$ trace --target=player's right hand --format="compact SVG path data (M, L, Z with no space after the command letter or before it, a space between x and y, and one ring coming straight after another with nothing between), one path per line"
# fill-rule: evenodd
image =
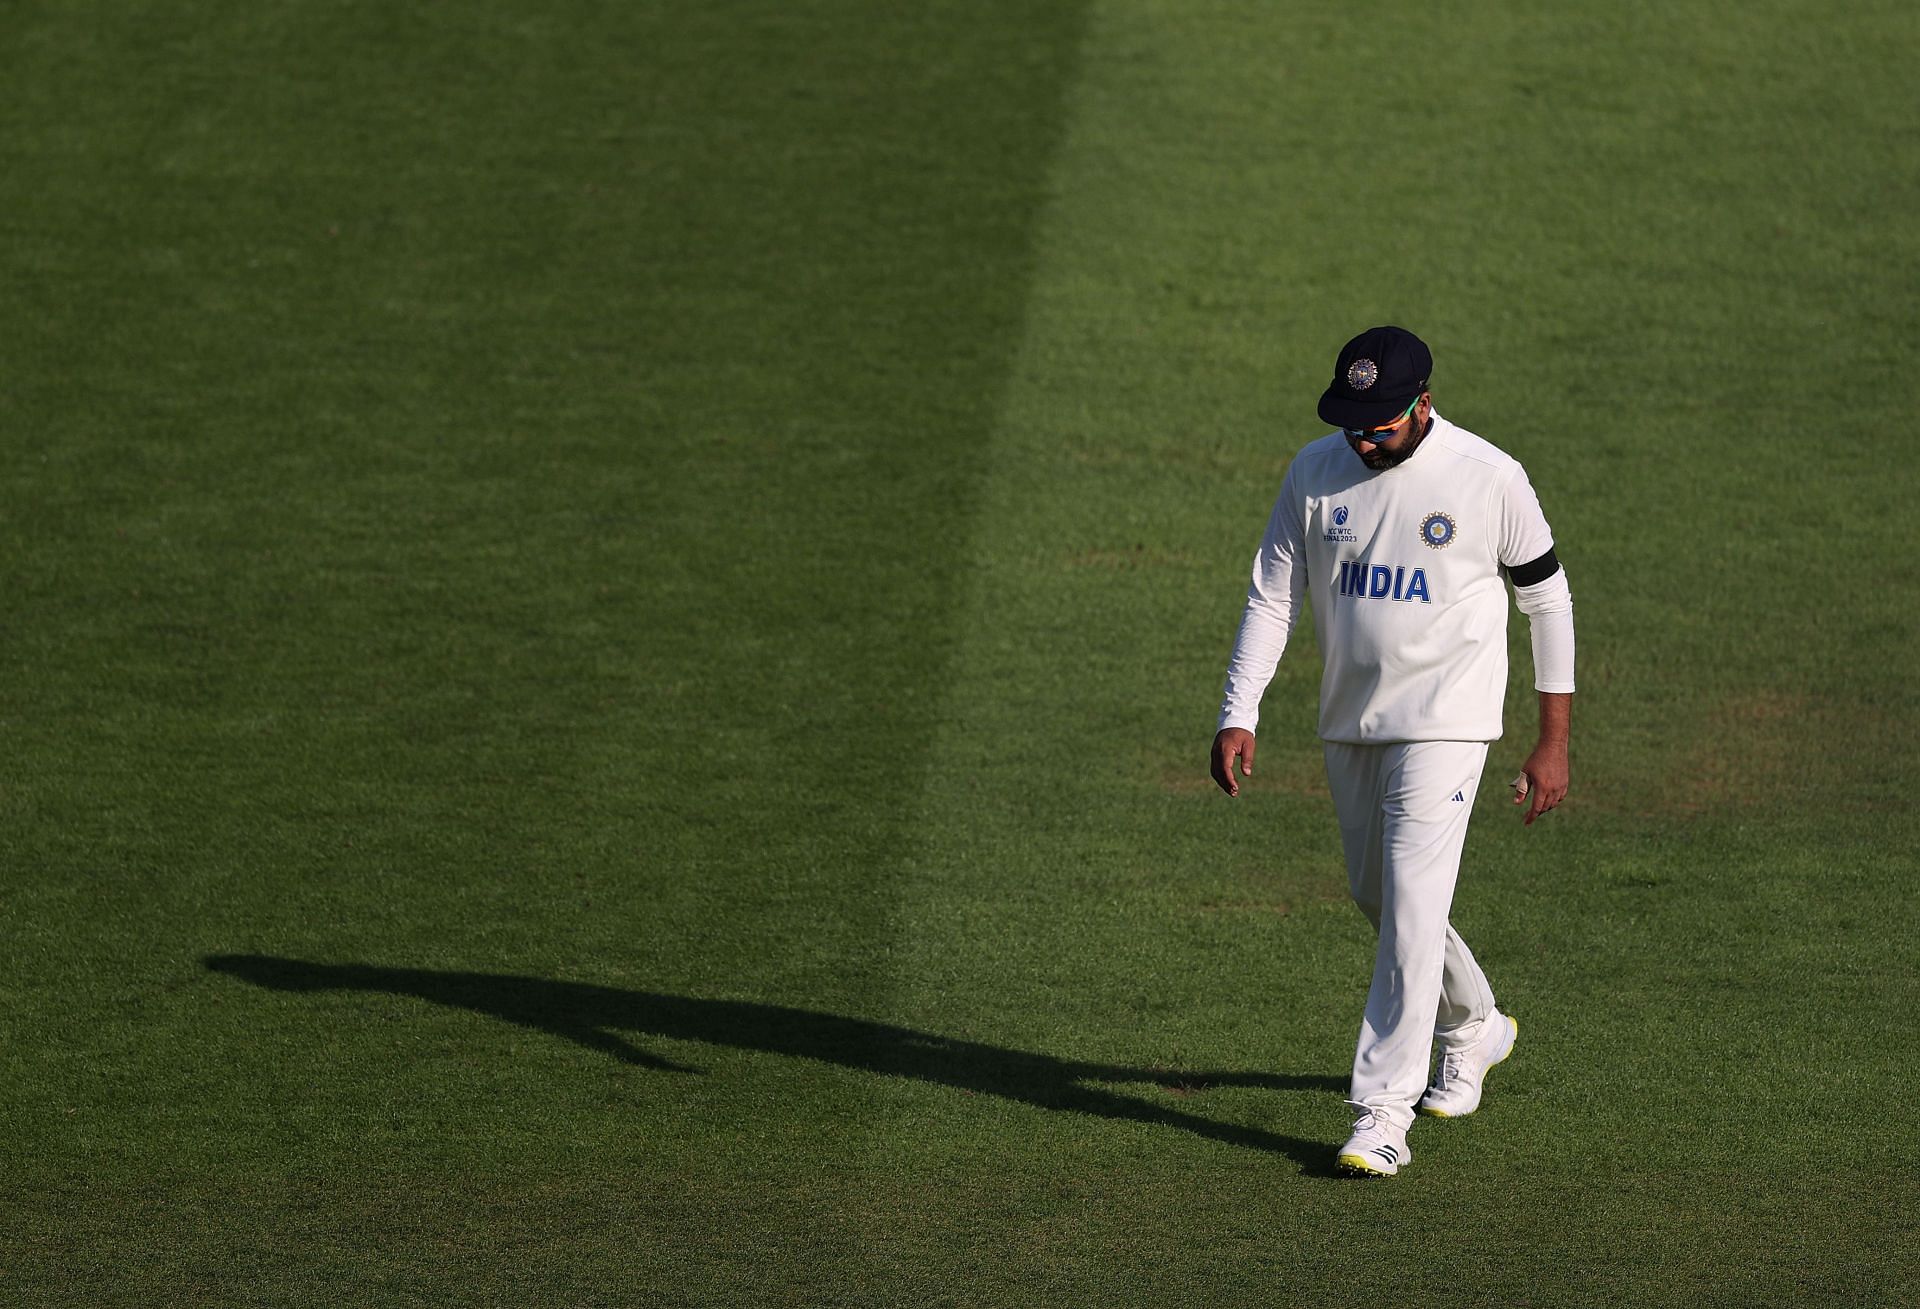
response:
M1224 728L1217 733L1212 745L1211 775L1216 784L1230 796L1238 796L1239 786L1234 776L1234 762L1238 758L1241 776L1251 777L1255 750L1255 738L1253 733L1240 728Z

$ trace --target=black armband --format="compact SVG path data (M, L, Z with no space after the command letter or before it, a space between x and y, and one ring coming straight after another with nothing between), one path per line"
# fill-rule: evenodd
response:
M1550 546L1546 552L1532 561L1511 567L1508 571L1512 584L1518 588L1529 587L1543 582L1553 576L1560 568L1554 548Z

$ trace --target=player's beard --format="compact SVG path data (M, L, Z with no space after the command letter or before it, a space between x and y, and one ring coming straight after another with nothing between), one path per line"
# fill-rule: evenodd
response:
M1355 453L1370 470L1383 471L1399 466L1412 456L1431 430L1432 422L1430 417L1417 435L1411 435L1401 449L1393 451L1378 447L1363 453L1356 449Z

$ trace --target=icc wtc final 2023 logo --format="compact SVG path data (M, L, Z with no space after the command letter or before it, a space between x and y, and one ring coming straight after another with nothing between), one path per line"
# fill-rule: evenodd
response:
M1419 529L1422 542L1430 548L1437 550L1442 549L1449 545L1454 538L1456 530L1455 520L1448 514L1437 511L1426 516L1422 521Z

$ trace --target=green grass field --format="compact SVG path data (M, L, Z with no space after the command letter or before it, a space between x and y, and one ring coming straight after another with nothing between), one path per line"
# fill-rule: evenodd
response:
M0 51L0 674L0 1303L38 1305L1901 1305L1920 1299L1915 749L1915 306L1920 288L1920 15L1901 3L1274 6L1235 0L928 3L73 3L13 5ZM1568 562L1582 640L1569 803L1529 831L1485 788L1454 913L1522 1031L1475 1118L1415 1128L1415 1166L1389 1184L1329 1174L1373 947L1345 884L1313 726L1318 656L1304 633L1268 693L1255 784L1235 803L1211 790L1204 759L1252 548L1341 341L1392 320L1434 344L1439 409L1525 460ZM1509 727L1488 775L1524 758L1533 729L1525 625L1516 615Z

